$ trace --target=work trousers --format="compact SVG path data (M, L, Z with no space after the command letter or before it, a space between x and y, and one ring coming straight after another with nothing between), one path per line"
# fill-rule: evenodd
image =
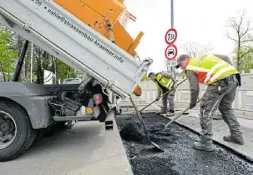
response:
M222 116L219 110L217 110L214 115L213 118L214 119L218 120L222 120Z
M163 107L162 111L163 109L163 111L167 111L167 107L168 109L167 105L167 101L169 101L169 108L174 111L174 106L175 106L174 102L175 90L172 91L166 94L162 97Z
M235 137L242 137L242 132L240 129L240 125L238 122L233 110L232 105L236 94L236 90L238 86L238 82L234 76L230 76L229 79L221 80L213 84L208 86L202 100L200 104L200 123L202 130L201 135L201 139L204 141L210 141L213 135L212 130L212 118L218 108L223 118L223 119L229 127L231 135Z

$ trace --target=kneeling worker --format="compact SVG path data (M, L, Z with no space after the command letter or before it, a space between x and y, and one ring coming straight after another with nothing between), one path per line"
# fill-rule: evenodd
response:
M161 113L161 114L165 114L168 112L172 114L174 114L174 102L175 90L171 90L174 88L174 83L175 83L173 79L171 74L166 72L162 72L155 74L154 72L150 72L148 76L152 81L154 81L158 89L158 94L156 100L158 101L160 98L161 94L165 94L166 95L163 95L162 99L163 101L163 107ZM170 109L171 110L167 111L167 101L169 98L169 105ZM164 93L169 92L167 91L172 91L166 94Z
M226 122L230 130L230 135L223 137L224 141L231 142L242 145L244 144L243 135L233 109L232 106L238 85L240 86L240 76L238 71L232 66L223 59L211 54L203 55L195 58L191 58L187 55L180 55L177 60L178 64L175 68L181 67L185 72L190 84L190 90L191 94L190 107L191 108L195 107L199 93L199 83L206 84L207 88L203 96L202 100L200 104L200 114L201 136L200 141L194 143L193 148L206 151L213 151L214 149L212 142L212 118L215 112L218 108L222 115L223 120Z

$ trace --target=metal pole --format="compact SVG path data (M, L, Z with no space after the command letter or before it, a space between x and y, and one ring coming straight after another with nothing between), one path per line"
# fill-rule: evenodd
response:
M171 28L174 28L174 0L171 0ZM175 67L174 66L170 66L171 72L173 77L175 78Z
M53 57L54 67L55 72L54 70L55 81L54 84L58 84L57 79L57 69L56 71L57 67L57 61L55 57Z
M18 59L14 74L13 79L12 81L17 82L20 76L20 73L24 62L24 58L28 47L29 41L27 40L26 39L23 43L23 45L19 56Z
M31 67L30 65L31 71L31 80L30 80L32 83L33 79L33 43L31 43Z
M174 0L171 0L171 28L174 28Z

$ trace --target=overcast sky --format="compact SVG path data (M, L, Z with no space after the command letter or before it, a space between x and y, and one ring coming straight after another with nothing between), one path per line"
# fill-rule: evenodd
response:
M253 0L174 0L174 27L177 29L178 35L177 41L175 43L178 48L179 53L183 53L181 46L188 42L197 42L200 44L205 45L210 44L213 49L213 52L217 53L231 55L234 46L232 41L228 39L227 34L228 29L226 26L228 18L233 17L238 17L244 8L246 11L246 15L248 18L253 17ZM129 21L128 30L133 37L136 37L139 31L143 31L144 35L137 49L138 54L143 58L148 56L154 59L154 63L151 69L153 71L161 71L164 67L164 62L165 58L164 53L166 46L164 39L164 35L169 28L171 23L170 18L170 0L126 0L125 3L130 12L138 18L136 22Z

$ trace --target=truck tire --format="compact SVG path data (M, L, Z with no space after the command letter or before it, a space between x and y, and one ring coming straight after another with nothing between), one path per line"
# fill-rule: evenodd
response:
M32 147L37 144L44 135L45 133L45 129L40 129L36 130L36 136L32 143L30 147Z
M32 144L36 137L36 133L34 129L32 127L28 117L25 111L19 106L13 102L9 101L0 101L0 161L7 161L12 160L18 157L26 151Z

